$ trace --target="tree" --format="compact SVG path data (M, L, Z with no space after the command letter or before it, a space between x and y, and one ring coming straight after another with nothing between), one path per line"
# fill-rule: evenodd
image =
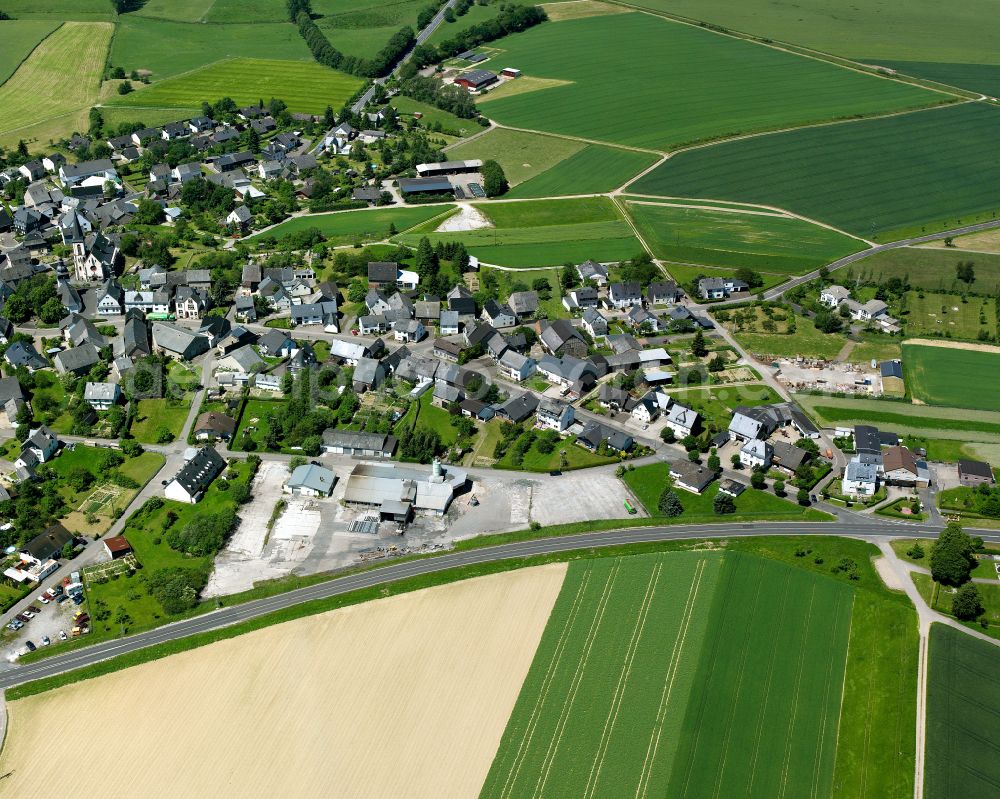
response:
M804 506L809 504L809 491L803 488L798 490L797 495L797 503Z
M949 524L939 535L932 548L930 562L931 573L934 580L945 585L958 586L968 581L974 564L973 554L974 546L972 539L956 524Z
M956 265L956 277L957 279L970 285L975 281L974 262L970 261L959 261Z
M425 284L437 275L439 264L438 258L428 237L424 235L421 239L418 245L415 262L415 269L420 277L422 283Z
M827 310L823 310L816 313L814 320L814 326L821 332L828 334L839 332L843 326L840 318L836 315Z
M127 80L119 85L117 90L118 94L122 95L126 95L134 91L132 84Z
M124 635L126 630L126 625L131 621L131 617L123 606L118 606L115 613L114 619L115 623L119 625L121 630L121 634Z
M661 431L660 436L663 441L668 444L674 443L676 440L676 436L672 428L668 427L664 427Z
M62 548L61 553L62 558L66 560L72 559L75 553L75 546L74 541L71 540L66 542Z
M691 351L694 356L699 357L703 357L708 354L708 349L705 343L704 335L701 330L697 330L691 344Z
M773 485L774 494L780 497L785 495L785 484L784 480L776 479Z
M728 494L719 492L715 497L713 501L713 509L716 515L734 514L736 510L734 498Z
M679 498L675 491L670 486L666 486L661 494L658 503L658 508L660 515L669 518L674 518L683 514L683 507Z
M560 283L563 289L569 289L574 287L577 283L579 278L575 266L571 263L567 263L563 267L560 273Z
M136 213L133 217L133 222L140 225L157 225L163 222L165 218L165 212L162 206L158 203L152 200L146 199L140 199L138 205Z
M764 490L766 483L765 476L762 471L755 469L751 474L750 478L751 486L757 490Z
M509 184L501 165L494 160L491 159L484 162L480 170L483 177L483 189L488 197L495 197L503 195L509 190Z
M735 453L731 457L731 463L734 469L738 469L741 468L741 462L739 454Z
M721 461L714 449L709 456L706 463L707 468L717 473L721 472Z
M971 620L979 616L983 611L982 601L978 589L974 583L968 582L959 588L952 602L952 612L957 619L965 621Z

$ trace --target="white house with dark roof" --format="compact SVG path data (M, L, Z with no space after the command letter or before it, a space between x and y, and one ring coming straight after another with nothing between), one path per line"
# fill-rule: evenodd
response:
M568 403L542 396L539 400L536 412L536 426L545 429L551 429L561 433L565 431L574 421L574 407Z
M164 489L164 496L169 499L188 504L195 504L201 500L209 486L226 467L225 461L213 447L205 446L198 450L194 456L184 464L175 476Z

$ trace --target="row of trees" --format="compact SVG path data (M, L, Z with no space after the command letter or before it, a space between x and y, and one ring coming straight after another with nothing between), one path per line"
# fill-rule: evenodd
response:
M547 16L544 10L538 6L529 6L509 4L502 7L499 13L492 19L470 26L455 36L437 45L426 43L417 46L414 50L411 62L417 69L439 62L482 44L502 38L510 34L526 30L547 20Z
M416 38L413 29L409 26L405 26L395 33L381 50L371 60L343 53L333 46L313 19L308 0L295 0L289 3L289 12L293 7L300 10L292 20L298 27L299 32L317 62L329 67L361 77L373 78L386 76L414 43Z

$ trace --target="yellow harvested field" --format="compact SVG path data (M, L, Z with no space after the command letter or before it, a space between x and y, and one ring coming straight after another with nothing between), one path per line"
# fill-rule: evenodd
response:
M546 12L550 21L559 21L589 17L626 13L633 11L633 9L596 0L564 0L559 2L547 3L540 5Z
M114 26L109 23L66 22L39 45L0 89L0 135L29 129L54 118L75 115L92 105L98 98L105 61Z
M959 251L964 250L989 253L1000 253L1000 229L991 229L952 238L952 243L954 248ZM921 247L940 249L947 248L943 239L922 245Z
M10 703L7 738L0 762L5 795L35 796L43 773L46 794L91 797L277 797L281 796L394 797L478 797L565 575L565 564L552 564L468 580L353 606L277 625L177 655ZM52 733L69 726L83 733L87 751L81 767L53 767Z

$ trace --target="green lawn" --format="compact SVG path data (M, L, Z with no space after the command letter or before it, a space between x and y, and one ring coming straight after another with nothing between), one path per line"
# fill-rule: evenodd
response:
M942 624L934 624L930 630L927 712L927 734L924 795L929 799L949 799L953 797L994 796L1000 792L1000 763L995 756L995 744L1000 735L1000 649Z
M234 448L242 449L243 436L249 429L251 438L256 444L258 449L264 449L264 442L268 429L267 416L275 411L284 408L285 402L281 399L265 399L253 398L247 400L240 418L239 426L233 437Z
M249 23L245 20L234 20L234 24L191 24L163 19L150 19L130 14L120 17L110 56L111 64L124 67L128 73L133 69L149 69L153 74L154 85L165 78L196 70L223 59L245 58L287 60L309 62L313 58L295 26L282 20L280 24ZM202 98L214 103L214 96L193 99L193 107L199 108ZM242 88L238 82L222 93L237 91ZM277 92L273 95L284 98L283 93ZM271 97L265 92L265 102ZM172 102L163 105L176 105Z
M526 286L530 289L534 281L541 278L547 279L552 289L548 299L539 296L539 318L543 317L549 319L569 318L570 314L562 304L562 299L560 279L560 270L555 268L543 269L526 269L514 271L506 270L491 270L484 266L483 271L491 271L496 275L498 286L497 290L498 298L502 301L506 301L517 286Z
M0 84L7 80L38 43L55 30L57 23L53 21L43 20L15 20L7 20L0 25Z
M956 294L909 291L904 296L899 317L905 326L905 335L918 337L925 336L973 340L978 340L981 334L985 334L990 341L995 340L997 333L996 299L989 297L970 296L964 299Z
M836 279L846 285L852 284L856 278L866 281L884 283L893 277L906 279L913 288L931 291L958 293L969 291L979 294L995 295L1000 289L1000 254L958 251L946 248L916 247L904 247L876 253L849 267L835 273ZM971 286L957 280L956 275L957 262L974 261L975 281Z
M765 385L734 385L722 387L690 388L667 391L678 402L697 411L702 417L702 424L707 426L713 422L720 431L727 428L734 409L740 405L755 406L779 402L782 400L773 389Z
M354 210L294 217L269 230L265 235L279 239L289 234L312 228L319 229L331 244L363 243L382 240L390 236L390 225L395 225L396 229L401 232L439 216L443 217L454 208L450 205L428 205L412 207L394 207Z
M932 0L911 0L905 3L884 3L879 0L856 0L848 5L831 6L827 0L797 0L793 14L782 0L747 0L739 4L726 0L638 0L634 5L712 23L755 35L806 46L842 56L857 58L866 63L882 63L882 59L904 59L943 63L970 64L996 64L996 42L1000 34L1000 24L993 13L996 7L988 0L967 0L947 15L940 15L940 5ZM884 36L885 30L893 30L894 36Z
M457 431L451 423L452 416L447 411L432 404L433 392L428 390L420 397L415 426L429 429L438 433L444 446L449 446L457 440Z
M748 267L758 271L788 275L802 274L865 247L861 242L836 232L792 217L760 213L744 213L633 202L626 205L628 211L654 256L665 260L724 267Z
M430 129L439 124L444 132L453 132L460 135L467 136L480 130L479 125L470 119L464 119L431 105L419 102L411 98L401 95L392 98L390 103L404 120L416 112L421 114L420 124Z
M700 496L681 489L675 489L685 511L681 515L665 521L672 523L691 523L750 520L799 521L813 521L829 519L828 515L810 508L805 508L785 499L780 498L769 492L748 489L735 499L736 513L724 516L716 515L713 509L713 501L718 492L718 482L713 482ZM667 463L654 463L627 471L624 478L625 483L650 514L655 518L658 514L658 501L669 479L669 468Z
M380 3L373 0L325 0L313 4L313 14L324 14L317 23L333 46L347 54L364 57L373 57L402 26L409 25L416 30L417 13L427 4L422 0L402 0L390 3ZM239 0L228 0L235 6Z
M506 125L661 150L692 142L837 118L924 106L940 102L942 96L765 47L642 14L632 13L562 21L558 24L542 25L499 41L504 65L519 67L527 77L569 81L549 88L499 96L480 102L484 113Z
M796 330L794 334L782 333L769 334L763 333L734 332L734 336L743 347L764 360L774 357L793 357L798 356L831 359L836 357L847 341L846 335L838 333L825 333L818 331L812 321L802 317L796 317Z
M637 182L631 190L652 195L703 197L764 204L783 208L869 238L891 240L993 219L999 204L993 187L1000 178L1000 165L984 155L1000 133L1000 109L976 103L929 110L917 113L810 128L735 141L680 153Z
M328 105L339 107L363 84L360 79L330 69L314 62L257 59L253 58L230 58L180 76L167 79L122 97L116 96L108 105L132 107L179 108L198 107L202 101L214 102L226 96L231 97L238 105L275 97L283 99L291 111L321 114Z
M195 22L201 20L212 5L214 0L148 0L134 12L135 17L148 17L156 19L168 19L189 22Z
M912 396L930 404L953 406L994 411L1000 411L1000 353L953 349L921 345L903 344L903 363L907 387ZM975 375L975 380L969 380L970 375Z
M515 202L497 202L477 204L477 208L493 222L495 227L465 232L428 234L431 241L463 241L471 254L485 263L515 268L530 268L561 265L568 261L581 262L589 258L604 262L625 260L643 251L641 245L612 201L605 197ZM403 244L416 245L422 234L414 233L397 237Z
M549 453L539 452L537 439L524 455L523 462L519 467L512 462L513 442L505 455L494 464L496 469L521 470L531 472L546 472L556 470L573 470L617 462L619 458L603 456L575 444L575 436L569 436L557 443L554 450Z
M133 437L142 443L156 443L161 430L168 430L176 440L181 433L193 400L193 395L185 394L183 399L164 398L158 399L141 399L138 403L138 410L130 431Z

